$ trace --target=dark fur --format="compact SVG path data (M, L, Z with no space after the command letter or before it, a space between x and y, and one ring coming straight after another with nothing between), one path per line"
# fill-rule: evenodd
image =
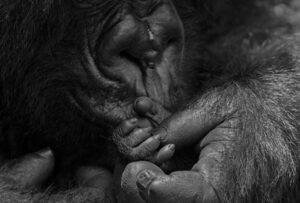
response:
M296 36L290 37L293 31L293 26L282 19L273 16L269 10L273 5L272 0L264 1L265 6L256 6L262 1L232 0L225 1L197 0L179 1L175 2L184 23L187 37L185 60L186 77L189 77L187 95L200 95L197 99L205 109L207 104L215 103L215 108L219 111L229 112L233 105L237 110L236 115L240 120L237 132L240 136L233 148L228 150L227 158L224 162L224 183L218 193L227 202L256 201L261 202L288 201L295 202L297 197L292 195L297 193L300 150L299 137L300 133L299 94L300 72L300 37ZM72 66L80 56L81 50L74 49L74 40L80 41L80 36L72 33L80 33L82 24L74 15L68 1L50 0L33 1L29 0L3 0L0 4L0 62L1 66L0 73L0 100L1 152L9 159L50 146L55 151L59 170L63 171L66 166L74 168L79 164L96 164L100 161L102 166L112 167L113 157L103 158L97 156L102 153L104 157L111 140L97 138L99 134L106 135L110 130L105 123L101 126L95 127L79 117L76 110L69 108L64 89L76 88L78 78L72 74ZM94 199L102 195L92 191L71 192L69 196L62 194L48 196L25 194L7 190L3 185L0 198L15 201L28 200L32 198L57 200L64 199L85 201L89 198ZM72 153L74 149L78 150L76 156ZM91 143L86 143L87 138ZM84 145L88 146L89 152Z

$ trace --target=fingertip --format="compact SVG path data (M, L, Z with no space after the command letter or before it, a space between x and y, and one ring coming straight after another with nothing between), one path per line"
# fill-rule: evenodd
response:
M137 126L138 122L139 122L137 118L130 118L132 119L125 120L118 126L114 132L114 134L120 137L124 137L129 133Z
M10 170L8 175L12 176L15 181L17 182L20 187L29 187L27 188L36 187L40 187L42 183L44 183L45 180L49 178L54 169L55 164L54 157L54 156L51 149L50 148L46 148L46 149L30 154L28 154L23 157L18 159L17 162L10 167Z
M153 131L153 136L160 140L162 142L163 142L167 139L168 133L166 128L162 126L161 126L157 128L156 128L154 132Z
M169 151L174 152L175 152L176 147L175 146L174 144L171 144L167 145Z
M144 195L143 186L142 186L138 184L138 177L137 177L142 171L149 170L157 175L164 174L164 172L157 166L150 162L144 161L140 161L138 162L132 162L126 166L122 174L120 187L121 185L121 192L125 194L126 198L126 201L121 201L124 202L143 202L142 197L144 200ZM141 177L139 177L139 179L144 179Z
M146 170L143 170L137 174L137 185L139 189L145 191L143 190L147 190L150 184L154 181L156 176L155 176L154 172L153 172L150 170L144 169Z
M153 108L153 102L150 98L146 97L141 97L137 99L136 100L134 103L134 109L138 114L143 116L148 113L154 113Z
M36 169L41 171L39 172L43 173L43 170L45 174L49 174L53 171L55 163L55 160L54 155L52 150L49 147L35 153L36 154L37 154L43 159L40 159L38 166L35 166L40 169Z
M43 173L47 174L51 172L54 168L54 164L55 160L53 152L50 147L46 147L48 148L43 149L32 154L27 155L27 163L29 166L31 162L31 167L34 166L35 166L33 170L36 170L40 172L38 173ZM37 155L38 155L38 157L34 156ZM26 155L24 158L26 159Z
M151 203L158 202L170 202L165 200L168 199L168 200L172 199L172 197L169 191L165 189L165 185L170 183L167 182L171 181L169 177L165 175L161 175L157 176L152 174L151 177L147 177L147 178L143 183L141 182L137 182L137 188L138 186L140 196L147 202ZM146 171L147 175L145 176L148 176L151 171Z
M46 159L53 159L54 157L52 150L48 147L49 148L46 148L35 153L42 157Z
M155 161L160 164L161 164L167 161L172 158L175 152L175 146L174 144L171 144L167 145L160 149L158 153L157 154L156 159Z

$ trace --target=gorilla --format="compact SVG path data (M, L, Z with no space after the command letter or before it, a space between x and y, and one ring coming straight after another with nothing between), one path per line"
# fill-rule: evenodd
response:
M0 160L1 164L0 181L0 199L4 202L208 202L298 202L299 198L298 177L300 158L300 37L297 33L296 9L300 7L296 0L100 0L1 0L0 5Z

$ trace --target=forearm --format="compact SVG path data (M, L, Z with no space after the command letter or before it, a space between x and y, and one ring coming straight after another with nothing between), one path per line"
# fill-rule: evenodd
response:
M19 203L29 202L27 203L36 202L91 202L114 202L111 196L103 191L96 188L79 188L57 193L55 194L50 194L46 191L42 192L23 190L16 190L6 189L6 187L1 184L0 195L0 199L6 202Z

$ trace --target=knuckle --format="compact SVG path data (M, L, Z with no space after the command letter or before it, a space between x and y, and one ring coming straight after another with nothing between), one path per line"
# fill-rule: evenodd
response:
M142 148L141 152L142 150L144 154L147 155L151 154L155 149L152 145L148 144L150 145L146 145Z
M149 160L152 154L153 154L153 150L150 150L152 149L146 146L142 148L140 148L137 150L138 158L143 158L145 160Z

